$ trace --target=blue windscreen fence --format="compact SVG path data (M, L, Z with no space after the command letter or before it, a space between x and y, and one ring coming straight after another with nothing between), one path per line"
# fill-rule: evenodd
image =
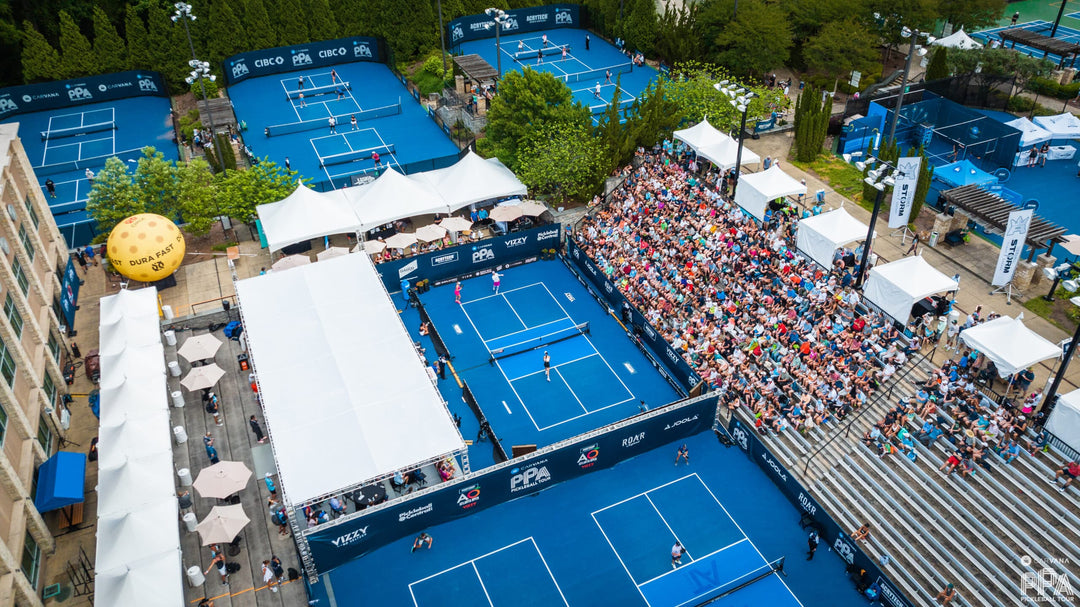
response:
M385 545L423 530L519 498L534 494L560 483L608 468L644 452L710 429L715 418L718 399L715 393L681 401L585 435L572 438L528 454L432 487L314 528L304 533L316 570L321 574Z
M332 66L343 63L360 61L383 62L377 38L356 36L332 40L246 52L227 58L224 62L226 80L229 86L253 77L324 67L328 69Z
M509 17L501 30L502 36L565 27L577 28L581 27L580 8L578 4L553 4L505 11ZM461 43L475 40L495 37L495 25L491 17L483 13L467 16L451 21L448 25L450 43L455 46Z
M169 96L160 73L144 71L129 71L68 80L10 87L0 89L0 120L19 114L71 107L138 96Z

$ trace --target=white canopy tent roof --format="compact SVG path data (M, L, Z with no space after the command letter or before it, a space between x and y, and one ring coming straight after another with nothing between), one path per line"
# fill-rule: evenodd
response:
M1050 132L1054 139L1065 139L1080 138L1080 119L1070 113L1066 112L1055 116L1039 116L1034 118L1034 123Z
M176 607L186 604L181 577L183 566L180 549L168 551L121 566L112 569L95 571L94 605L108 605L112 607L134 606L143 607ZM175 518L169 523L179 531Z
M972 38L967 34L961 28L952 34L942 38L936 39L931 45L941 46L950 48L969 49L982 48L982 44Z
M920 256L902 258L893 262L873 267L869 272L864 289L865 298L896 320L905 324L910 316L912 306L921 299L933 294L955 290L959 287L957 281L935 269Z
M735 166L738 148L738 142L726 134L721 132L708 123L707 118L692 127L674 132L674 137L688 145L701 157L707 159L722 170L727 170ZM741 164L745 166L760 163L761 159L757 154L744 145L742 151Z
M526 196L527 189L508 168L503 165L497 158L485 159L470 150L461 160L450 167L414 174L418 180L424 181L441 194L452 212L472 204L495 198L502 198L510 196Z
M1048 431L1074 450L1080 453L1080 390L1076 390L1069 393L1060 395L1058 401L1045 426Z
M372 263L366 255L348 255L285 271L238 281L237 292L245 320L245 328L283 488L293 503L299 504L411 466L463 450L465 445L439 393L435 388ZM348 462L348 465L325 465L329 462Z
M1050 141L1054 136L1047 130L1037 125L1026 117L1021 117L1005 123L1005 125L1018 129L1021 133L1020 147L1025 147Z
M853 218L843 207L819 215L802 219L798 223L796 244L798 249L819 264L827 268L831 268L835 251L846 244L865 237L869 226Z
M791 195L805 194L807 190L806 185L791 177L781 170L779 166L775 165L764 171L740 176L738 187L736 191L735 202L741 207L759 220L763 220L768 203L773 200Z
M162 525L163 521L170 520L175 521L178 517L178 502L174 499L167 499L123 513L98 518L98 533L101 538L96 555L95 570L106 571L126 566L132 561L139 560L178 549L176 542L177 532L174 525Z
M447 213L451 210L445 199L426 182L406 176L392 168L388 168L374 181L355 193L345 189L343 193L359 221L361 230L369 230L399 218L434 213Z
M292 194L280 201L258 206L257 209L270 251L274 251L290 245L331 234L354 232L359 229L359 221L353 209L339 196L329 196L316 192L300 182Z
M964 330L959 334L964 343L983 354L995 364L1001 377L1005 377L1027 368L1037 363L1060 355L1061 349L1055 344L1047 340L1024 325L1020 317L1014 318L1003 316Z

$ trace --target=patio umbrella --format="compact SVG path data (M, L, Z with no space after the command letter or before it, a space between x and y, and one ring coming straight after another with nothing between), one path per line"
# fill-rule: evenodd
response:
M419 240L429 242L441 239L446 235L447 229L439 225L433 224L429 224L417 229L415 232L415 237Z
M438 225L452 232L458 232L470 230L472 226L472 222L468 219L456 216L452 216L441 221Z
M380 253L386 248L385 242L378 240L372 240L370 241L365 241L362 243L355 246L352 250L354 252L362 251L367 254L372 255Z
M222 461L217 464L212 465L201 470L193 485L196 491L204 498L225 498L241 490L246 486L252 475L251 471L243 462L229 461Z
M416 235L411 233L397 233L390 237L385 239L385 246L392 248L397 248L402 249L408 247L417 242Z
M248 517L243 510L242 505L231 505L229 506L215 506L203 521L198 524L196 528L201 537L203 546L218 543L230 543L250 521Z
M320 252L316 256L318 261L335 257L347 255L350 251L345 247L332 246Z
M189 337L177 351L177 354L190 362L213 358L223 342L210 333Z
M1080 255L1080 235L1072 234L1063 236L1064 242L1060 244L1065 250L1074 255Z
M533 217L541 215L548 210L546 206L538 201L528 200L519 205L517 205L523 215Z
M505 205L494 208L489 214L489 218L495 221L502 222L512 221L520 218L523 214L520 205Z
M283 270L299 266L310 264L311 262L310 258L305 255L288 255L280 259L271 266L273 270Z
M207 365L193 368L180 382L184 387L190 391L194 391L213 387L221 378L226 373L215 362Z

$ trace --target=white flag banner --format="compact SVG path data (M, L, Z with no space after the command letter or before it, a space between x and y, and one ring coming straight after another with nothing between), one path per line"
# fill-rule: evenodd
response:
M1008 284L1014 275L1017 264L1021 261L1021 255L1034 211L1031 209L1017 210L1010 213L994 275L992 285L1001 286Z
M889 220L888 224L889 228L897 228L907 225L909 218L921 167L921 156L900 158L897 165L898 171L895 176L895 184L893 188Z

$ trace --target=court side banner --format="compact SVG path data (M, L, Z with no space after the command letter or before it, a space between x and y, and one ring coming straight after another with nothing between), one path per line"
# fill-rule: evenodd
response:
M518 498L527 496L594 471L608 468L639 454L711 429L716 413L718 398L714 393L672 404L609 427L599 435L572 438L552 446L417 493L378 509L319 527L306 535L318 573L324 573L390 543L413 536L426 529Z
M62 279L62 285L60 297L60 302L66 326L70 328L74 328L74 319L77 308L78 296L81 281L76 272L74 260L70 256Z
M506 11L509 16L507 23L502 26L501 35L510 35L535 31L566 27L581 27L579 4L554 4ZM450 43L454 45L473 40L495 37L494 23L491 17L481 14L467 16L451 21L448 25Z
M168 96L164 83L159 73L147 71L130 71L61 81L10 87L0 89L0 120L19 114L71 107L138 96Z
M1011 280L1018 264L1022 259L1022 253L1034 211L1031 208L1010 212L993 279L991 284L995 286L1002 286L1008 284Z
M728 425L729 435L751 460L757 464L799 510L812 518L817 525L821 536L845 562L866 570L870 580L876 581L881 591L881 603L890 607L915 607L903 593L878 567L875 561L863 552L858 545L772 453L758 437L755 429L732 416Z
M298 70L324 68L328 71L332 65L350 62L364 61L381 62L382 60L376 38L355 36L326 41L240 53L224 60L225 76L229 86L252 77L262 76Z
M899 173L895 178L895 183L892 193L888 226L892 229L907 225L917 187L922 158L917 156L900 158L898 162Z

